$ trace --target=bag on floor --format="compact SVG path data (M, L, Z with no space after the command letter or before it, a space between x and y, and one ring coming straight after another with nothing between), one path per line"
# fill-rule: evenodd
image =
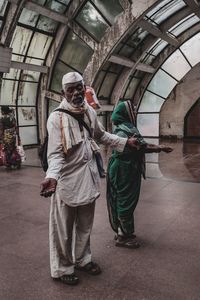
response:
M23 145L17 145L16 149L17 147L17 151L21 158L21 162L24 162L26 159L25 151L24 150Z
M21 159L21 162L23 162L27 159L26 158L25 152L23 146L21 142L20 136L18 134L16 137L16 148L17 152L19 155Z

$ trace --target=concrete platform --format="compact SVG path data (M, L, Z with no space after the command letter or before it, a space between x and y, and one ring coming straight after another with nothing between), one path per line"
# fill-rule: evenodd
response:
M143 181L140 200L135 214L136 224L136 233L141 244L141 248L134 250L118 248L114 245L113 234L108 221L105 196L105 180L102 180L102 193L97 202L95 221L91 241L94 260L100 264L103 270L100 276L94 277L78 272L81 283L73 288L51 280L49 270L48 229L49 199L39 197L39 186L44 174L39 166L34 150L27 150L28 160L21 170L7 171L1 166L0 171L0 265L0 300L32 300L109 299L160 300L165 299L200 300L200 263L199 259L200 247L200 224L199 220L200 210L200 171L199 144L190 144L184 153L182 143L174 144L175 150L171 155L160 154L158 158L149 158L147 180ZM30 164L32 154L34 163Z

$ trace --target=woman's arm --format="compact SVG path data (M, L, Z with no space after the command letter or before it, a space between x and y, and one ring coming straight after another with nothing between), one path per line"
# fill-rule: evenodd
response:
M166 153L171 153L169 152L173 151L173 148L170 147L165 145L160 145L150 144L146 144L146 148L145 146L144 151L146 153L160 153L162 151Z

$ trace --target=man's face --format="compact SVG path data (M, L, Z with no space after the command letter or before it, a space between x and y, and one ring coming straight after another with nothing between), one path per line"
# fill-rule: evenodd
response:
M67 100L73 107L77 108L81 106L82 106L83 102L84 102L85 92L85 87L81 81L79 82L66 84L63 91L64 93L64 95Z

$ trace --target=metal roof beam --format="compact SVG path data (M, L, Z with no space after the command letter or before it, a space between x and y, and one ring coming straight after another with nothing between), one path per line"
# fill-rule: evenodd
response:
M195 0L184 0L184 1L191 9L193 13L195 13L200 19L200 7L199 3Z
M192 8L192 10L198 9L199 7L199 5L197 1L195 0L184 0L184 1L188 6Z
M159 27L162 32L166 32L167 31L172 27L178 23L178 22L182 20L188 16L193 13L193 12L190 7L187 6L185 7L179 11L177 12L168 19L167 20L167 21L162 23Z
M41 66L33 64L24 63L15 61L11 61L11 63L10 67L16 69L32 71L37 72L43 73L47 73L48 71L48 67L44 66Z
M36 3L30 2L32 1L27 1L24 6L25 8L30 10L47 17L53 20L61 23L66 24L68 23L68 18L65 16L57 12L43 6ZM10 2L16 4L20 3L19 2L18 0L7 0Z
M37 13L47 17L61 23L66 24L68 23L68 18L65 16L52 10L45 7L36 3L35 3L28 1L27 3L26 1L25 8L26 8Z
M178 47L179 43L177 39L171 36L166 33L163 32L158 28L152 24L148 21L144 20L140 20L142 21L139 21L138 25L153 35L164 40L171 45Z
M136 63L131 60L127 58L116 55L111 55L111 56L108 60L108 61L127 67L133 69L133 68L139 70L140 70L147 73L152 73L156 70L151 66L143 63L137 62L139 63Z
M128 68L132 68L133 67L135 63L131 60L127 58L116 55L111 55L111 57L107 60L113 63L128 67Z

